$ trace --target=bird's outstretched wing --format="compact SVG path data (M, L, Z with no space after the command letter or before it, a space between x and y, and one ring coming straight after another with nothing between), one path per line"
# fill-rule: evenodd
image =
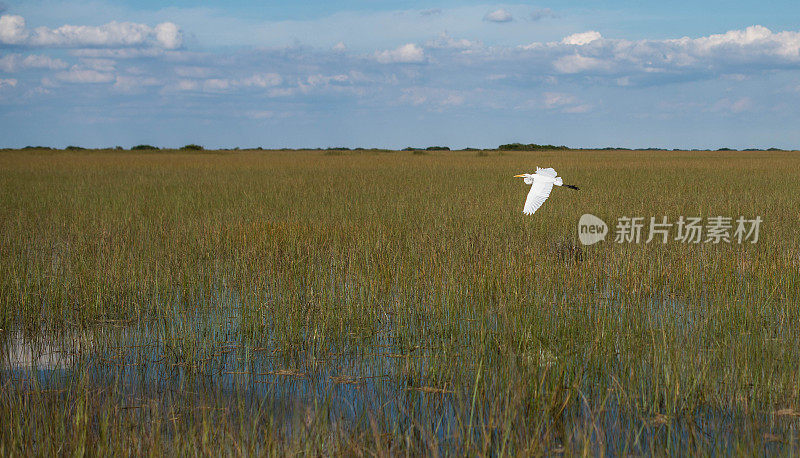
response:
M541 168L537 167L536 174L537 174L553 178L557 178L557 172L552 168Z
M527 196L523 211L524 214L529 215L533 214L548 198L553 187L553 181L545 181L534 176L534 181Z

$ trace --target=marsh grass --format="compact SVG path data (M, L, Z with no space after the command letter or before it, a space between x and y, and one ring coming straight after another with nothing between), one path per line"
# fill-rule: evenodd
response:
M800 409L800 282L800 156L786 152L505 151L502 155L431 151L425 156L364 151L117 152L0 152L0 322L3 356L0 374L0 454L203 453L215 454L340 453L371 454L432 453L516 455L567 453L797 453ZM582 213L593 213L612 225L619 216L761 216L764 220L758 244L614 244L610 240L585 248L576 241L576 223ZM551 165L580 192L557 189L534 218L520 215L527 188L512 175ZM69 356L51 365L53 354Z

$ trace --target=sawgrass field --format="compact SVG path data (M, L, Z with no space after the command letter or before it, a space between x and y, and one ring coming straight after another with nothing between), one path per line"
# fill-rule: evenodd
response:
M489 455L613 454L798 454L800 440L800 153L777 151L212 151L183 152L0 150L0 455L210 454ZM614 243L614 225L622 216L676 220L681 216L762 218L758 243L655 243L626 243ZM538 167L552 167L580 192L557 187L535 216L520 213L529 187L513 176ZM605 220L611 232L605 241L585 247L578 240L578 219L586 212Z

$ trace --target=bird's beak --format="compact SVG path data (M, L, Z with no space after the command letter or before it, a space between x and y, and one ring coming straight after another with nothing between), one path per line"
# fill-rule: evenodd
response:
M513 177L525 177L525 175L523 174L519 174L521 175L516 175Z

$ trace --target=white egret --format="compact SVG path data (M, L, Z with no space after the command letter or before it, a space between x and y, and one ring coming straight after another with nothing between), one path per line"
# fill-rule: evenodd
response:
M578 190L577 186L563 184L562 178L557 176L556 171L552 168L541 168L537 167L536 173L532 174L527 173L525 174L515 175L515 177L523 177L526 184L532 185L527 197L523 210L523 214L531 215L547 200L554 185L567 187L571 189Z

